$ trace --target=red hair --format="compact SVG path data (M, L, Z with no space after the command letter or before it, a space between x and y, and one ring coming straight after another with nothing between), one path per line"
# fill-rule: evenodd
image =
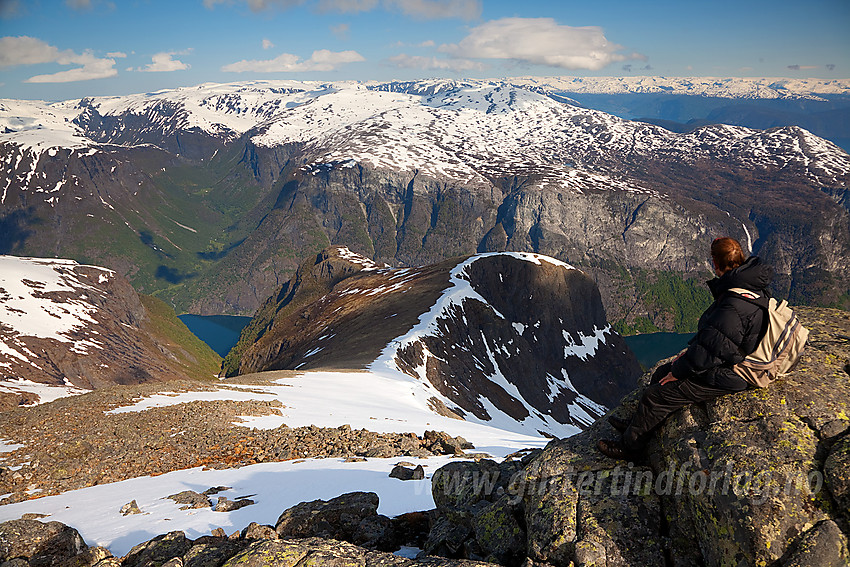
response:
M721 273L725 273L742 265L747 260L740 244L737 240L729 237L719 237L714 240L711 245L711 254L716 266Z

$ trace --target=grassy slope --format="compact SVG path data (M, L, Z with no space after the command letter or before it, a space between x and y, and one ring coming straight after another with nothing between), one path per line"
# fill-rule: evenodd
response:
M222 360L209 346L194 335L176 315L173 309L161 300L151 296L140 294L141 299L150 316L149 331L161 341L173 345L171 350L177 357L176 368L193 378L208 380L212 379L218 374Z

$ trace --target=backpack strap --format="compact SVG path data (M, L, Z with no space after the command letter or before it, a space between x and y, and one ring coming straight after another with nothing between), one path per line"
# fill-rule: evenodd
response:
M769 310L770 308L770 295L766 293L762 294L754 291L743 288L729 288L727 293L734 297L736 297L763 309L763 318L761 326L759 330L759 342L764 337L768 329L770 322ZM741 354L745 356L750 355L741 349Z

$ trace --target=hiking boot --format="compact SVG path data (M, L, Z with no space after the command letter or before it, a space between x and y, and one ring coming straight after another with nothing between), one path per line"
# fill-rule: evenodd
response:
M603 440L598 440L597 447L600 452L609 457L614 459L630 461L634 462L638 460L640 456L638 453L629 450L618 440Z
M621 433L625 431L630 424L630 420L626 420L621 418L614 415L607 416L607 420L614 428L614 429Z

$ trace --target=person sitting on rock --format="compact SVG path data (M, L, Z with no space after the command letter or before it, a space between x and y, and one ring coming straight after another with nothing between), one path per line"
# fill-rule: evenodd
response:
M746 390L749 384L735 373L732 366L754 351L765 332L766 318L765 309L727 291L734 287L754 291L766 308L769 296L767 289L773 274L773 269L755 256L746 259L739 242L729 237L721 237L712 241L711 254L716 277L706 283L715 299L699 319L697 333L689 342L689 346L672 362L661 365L654 373L630 421L611 416L607 419L622 435L618 440L600 440L597 446L602 453L615 459L634 460L639 457L652 431L675 411L689 404L708 401L722 395Z

